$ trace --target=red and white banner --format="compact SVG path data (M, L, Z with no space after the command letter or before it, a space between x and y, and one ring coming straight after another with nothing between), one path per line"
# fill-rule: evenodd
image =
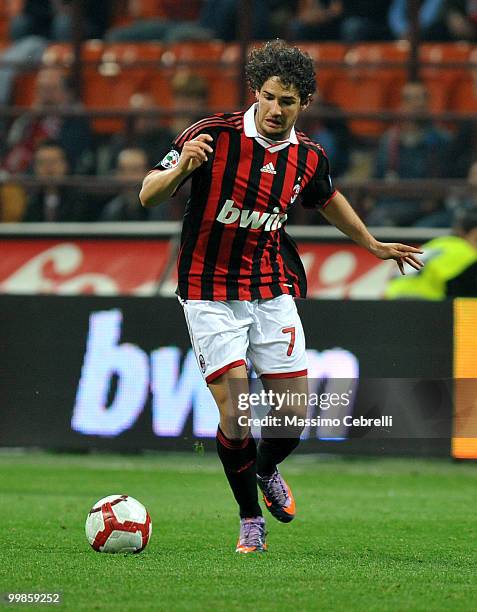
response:
M142 240L126 239L122 240L92 239L61 240L57 239L11 239L0 242L0 292L14 294L52 294L133 295L154 295L158 293L161 278L171 257L171 240Z
M164 239L89 239L8 239L0 242L0 292L12 294L67 294L167 296L173 295L176 287L176 272L175 265L176 249L174 240ZM347 298L377 299L382 296L388 280L396 268L394 262L383 262L357 246L346 243L324 243L298 242L299 250L307 272L310 297L339 299Z
M308 283L308 296L318 298L341 299L345 298L378 299L382 297L388 281L398 269L394 262L380 260L362 248L352 244L344 243L312 243L298 242L299 250L307 275Z

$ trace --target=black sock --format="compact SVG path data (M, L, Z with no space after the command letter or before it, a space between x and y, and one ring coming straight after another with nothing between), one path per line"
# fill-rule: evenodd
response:
M223 465L225 473L235 498L239 506L241 518L246 518L260 516L262 515L258 500L255 459L256 461L256 445L255 440L251 436L241 440L229 440L218 427L217 434L217 451Z
M262 438L258 443L256 463L256 472L262 477L267 477L272 475L278 464L291 454L292 451L299 445L300 437L286 438L277 438Z

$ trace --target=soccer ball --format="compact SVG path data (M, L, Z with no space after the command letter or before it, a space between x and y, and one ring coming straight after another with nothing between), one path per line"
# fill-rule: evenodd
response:
M150 517L145 507L138 500L126 495L110 495L98 501L90 511L86 519L85 530L86 536L93 549L99 552L114 553L136 553L141 551L146 547L152 532L152 525Z

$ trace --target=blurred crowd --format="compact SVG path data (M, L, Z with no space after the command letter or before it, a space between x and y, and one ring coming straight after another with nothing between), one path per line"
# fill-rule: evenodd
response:
M209 82L191 67L180 66L171 78L172 108L180 114L167 118L161 117L159 98L146 87L134 92L123 105L139 114L112 135L97 134L91 121L80 114L62 116L57 110L75 111L83 108L69 72L58 66L40 68L36 74L33 108L41 113L26 112L12 120L0 115L0 220L5 221L117 221L180 220L186 196L182 194L154 210L145 210L139 206L138 187L147 171L163 157L175 136L186 127L209 112ZM184 4L171 0L82 0L81 4L68 0L8 0L8 41L0 56L0 107L14 103L14 85L25 63L38 64L51 42L98 38L108 42L183 41L236 40L239 27L248 27L251 38L261 40L276 37L310 42L339 41L352 44L361 41L386 41L408 37L410 25L407 0L250 0L254 20L245 26L240 12L244 5L237 0L192 0ZM443 125L421 117L429 111L430 94L423 82L407 82L401 90L400 109L403 119L391 125L373 141L359 142L339 108L318 92L299 125L327 150L334 178L380 179L394 184L400 179L467 178L469 188L477 187L477 128L474 122ZM472 195L444 194L430 198L386 196L363 199L360 211L369 225L380 226L451 227L455 211L476 206ZM477 2L466 0L422 0L418 14L421 39L434 41L477 40ZM125 183L116 193L86 193L73 186L61 186L61 179L72 175L111 176ZM320 216L295 207L289 217L291 223L320 224ZM49 184L26 191L14 183L15 175L31 175ZM367 159L364 170L358 160Z
M280 37L290 40L338 40L351 43L366 40L404 39L409 30L408 0L300 0L190 0L183 2L171 0L80 0L83 17L82 32L85 38L104 38L109 41L133 41L158 40L168 42L187 39L219 39L229 42L237 38L240 25L240 9L251 9L250 32L252 39L259 40ZM36 36L51 40L62 41L70 39L75 27L75 0L5 0L11 14L9 29L10 40L18 41L28 36ZM477 36L477 6L474 0L421 0L419 11L419 25L422 39L439 41L460 40L474 41Z

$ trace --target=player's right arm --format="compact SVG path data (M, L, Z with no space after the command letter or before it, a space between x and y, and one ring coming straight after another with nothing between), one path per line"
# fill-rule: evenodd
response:
M139 198L143 207L150 207L155 206L167 200L187 177L204 163L208 161L208 154L214 152L210 144L214 139L208 134L203 133L184 144L180 155L176 165L167 169L156 169L150 172L144 179L140 193Z

